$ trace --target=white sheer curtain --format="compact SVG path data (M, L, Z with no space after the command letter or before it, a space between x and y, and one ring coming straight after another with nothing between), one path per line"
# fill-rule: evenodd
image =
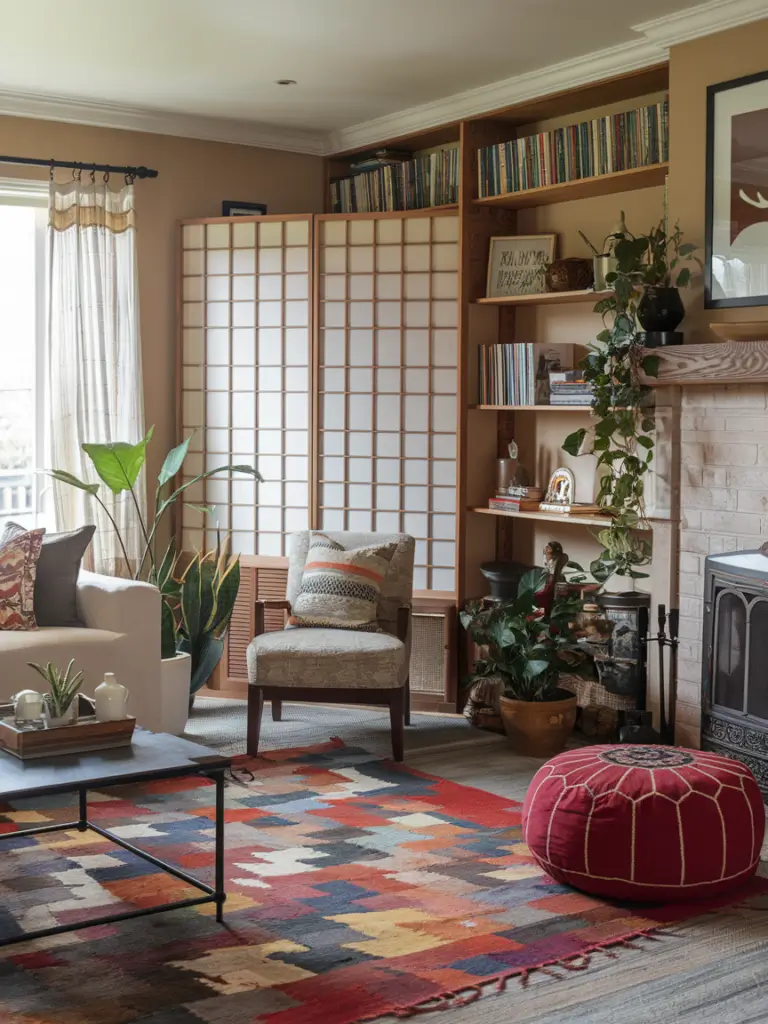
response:
M49 213L49 266L50 272L48 350L50 385L51 466L92 482L98 480L81 444L123 441L135 444L144 435L144 426L135 235L134 193L131 184L113 192L106 181L86 182L74 180L66 184L51 183ZM64 484L53 484L57 527L66 531L91 522L97 526L93 544L93 569L104 574L125 575L125 562L106 514L87 493ZM104 484L99 493L118 524L131 562L137 565L141 550L141 534L136 509L127 494L115 498ZM144 474L136 481L142 509L146 508Z

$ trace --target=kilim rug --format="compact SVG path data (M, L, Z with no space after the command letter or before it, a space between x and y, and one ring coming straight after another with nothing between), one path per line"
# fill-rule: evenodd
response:
M712 904L629 908L591 898L553 883L533 862L520 838L520 804L408 769L334 741L307 749L273 751L258 759L237 758L227 793L227 902L223 927L207 906L75 932L0 949L0 1022L31 1024L343 1024L469 1001L511 977L553 965L583 969L591 956L705 912ZM72 832L4 840L0 853L0 936L195 893L184 884L95 835ZM90 813L129 840L200 875L212 869L212 788L202 780L173 780L105 791L90 798ZM0 831L67 819L72 813L64 797L0 807ZM762 881L738 898L766 888Z

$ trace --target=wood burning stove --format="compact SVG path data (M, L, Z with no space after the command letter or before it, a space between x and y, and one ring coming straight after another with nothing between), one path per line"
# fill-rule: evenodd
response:
M702 716L701 747L739 759L747 764L755 775L764 795L768 795L768 555L761 551L739 552L707 557L705 564L702 689Z

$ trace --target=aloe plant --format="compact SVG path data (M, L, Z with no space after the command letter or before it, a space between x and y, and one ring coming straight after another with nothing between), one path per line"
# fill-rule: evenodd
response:
M144 579L158 587L162 595L161 654L163 658L174 657L178 640L176 616L180 595L180 586L175 577L177 558L173 544L167 548L161 561L156 556L158 528L166 512L179 500L184 500L185 492L195 484L220 473L245 473L260 481L262 477L254 467L242 464L221 466L204 472L172 489L172 482L182 469L192 437L187 438L167 454L160 471L154 497L154 514L151 521L142 514L135 487L139 475L146 461L147 447L153 435L153 426L144 438L136 444L121 442L82 445L100 479L115 496L128 491L135 506L144 542L144 550L138 566L132 567L118 526L106 505L99 496L100 484L86 482L67 472L55 469L50 472L52 478L87 492L99 503L115 531L130 578ZM184 501L187 506L206 514L213 512L213 506Z
M229 538L222 544L218 541L215 550L205 554L199 553L187 566L180 580L180 620L177 649L191 655L191 696L206 683L222 655L225 635L231 618L240 583L240 565L238 556L232 557L229 551Z
M72 675L75 660L71 658L65 671L56 668L50 661L44 666L37 663L28 663L47 683L50 689L49 693L44 694L45 703L52 718L60 718L66 715L81 689L83 681L83 672L79 671Z

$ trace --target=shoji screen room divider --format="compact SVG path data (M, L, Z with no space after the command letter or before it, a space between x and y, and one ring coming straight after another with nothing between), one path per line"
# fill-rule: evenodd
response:
M241 594L230 633L225 679L238 682L245 677L244 652L253 632L253 598L284 596L287 535L303 528L411 533L417 540L415 588L421 599L448 600L455 593L458 411L459 225L457 212L415 211L405 214L301 216L212 219L182 223L178 425L181 437L195 433L185 471L190 476L228 461L256 464L265 481L259 484L240 478L205 481L194 497L217 508L205 525L201 514L184 506L178 532L184 551L215 543L215 523L230 531L243 568Z

